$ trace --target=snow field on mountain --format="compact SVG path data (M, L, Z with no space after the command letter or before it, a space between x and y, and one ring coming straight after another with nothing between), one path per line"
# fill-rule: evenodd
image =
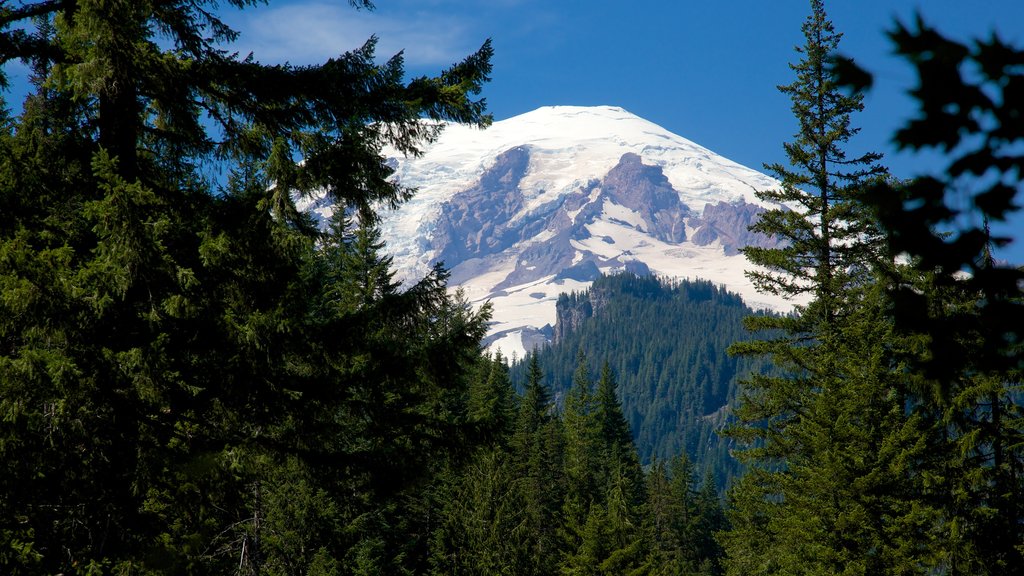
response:
M412 199L393 211L382 212L381 228L400 280L411 283L424 275L444 248L475 232L465 224L477 216L463 200L452 213L444 204L481 183L481 178L506 151L522 146L529 154L524 174L514 163L501 166L516 173L493 172L491 178L519 178L510 197L496 196L493 201L506 221L493 223L537 231L509 246L504 239L499 251L471 252L465 261L444 262L453 270L452 289L459 288L475 307L491 301L490 349L521 357L526 353L525 333L531 328L530 342L536 342L538 329L555 322L555 304L560 293L586 290L591 282L564 278L555 266L564 266L569 256L573 265L591 259L603 273L615 273L631 260L643 262L653 273L666 278L709 280L739 294L750 307L787 311L793 303L756 292L743 271L751 266L742 255L726 255L721 239L702 246L690 242L697 230L687 222L685 242L669 243L656 238L643 214L602 196L600 183L628 152L639 155L644 165L658 166L692 217L701 217L707 204L744 202L764 206L754 192L778 186L774 179L729 160L622 109L609 106L590 107L550 106L498 122L485 129L449 124L435 142L424 146L421 156L412 159L394 155L396 182L418 190ZM547 219L556 216L584 229L573 228L572 238L559 237ZM576 204L562 204L562 198L575 198ZM446 234L434 235L443 226ZM445 225L443 218L456 218ZM584 212L588 221L578 221Z
M526 210L514 219L522 218L538 207L605 175L626 152L639 154L644 162L662 167L667 178L687 205L699 215L707 202L743 200L760 205L753 192L776 185L775 181L760 173L742 166L618 107L548 106L496 123L486 129L449 124L435 142L427 146L419 158L397 157L398 165L395 176L398 182L418 190L414 198L386 217L382 226L398 266L414 275L425 273L431 261L420 241L432 231L431 223L438 215L441 203L450 196L471 186L499 154L517 146L528 146L531 156L530 169L519 185L527 200Z

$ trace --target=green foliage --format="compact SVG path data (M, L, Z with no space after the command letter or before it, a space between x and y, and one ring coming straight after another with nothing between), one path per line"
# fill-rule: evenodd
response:
M652 535L651 558L652 574L721 574L718 559L723 555L713 535L726 527L723 512L711 476L705 476L702 486L697 486L692 463L684 454L669 461L657 461L652 464L647 475L648 504L652 520Z
M861 271L857 283L822 283L837 277L819 264L813 276L787 271L778 285L804 278L816 299L788 325L768 324L786 330L792 341L738 346L739 352L770 352L777 364L793 372L792 379L758 378L748 383L738 418L748 425L737 433L740 439L757 441L745 456L758 464L730 491L730 529L719 535L728 557L723 562L729 574L1005 574L1022 565L1021 498L1024 482L1022 477L1020 383L1021 269L996 264L991 247L1008 239L992 238L988 224L1008 213L1020 179L1019 143L1024 134L1018 121L1021 52L994 38L969 47L947 39L918 21L916 31L900 26L891 34L899 53L911 60L921 81L914 93L921 113L895 135L904 149L939 148L950 160L945 172L903 183L880 180L862 181L856 211L875 219L887 249L865 267L847 261L838 272ZM847 85L864 88L873 78L847 60L837 59L832 68ZM823 36L808 35L809 44Z
M662 463L644 474L616 398L614 374L606 366L597 385L590 378L585 357L580 356L573 390L561 415L553 410L536 353L527 357L529 377L514 425L463 463L457 463L437 478L433 491L435 525L431 536L430 563L435 574L608 574L718 574L720 553L712 534L725 526L714 482L708 477L699 490L687 460L672 463L670 480ZM485 381L490 371L485 369L478 376ZM499 360L485 359L485 366Z
M803 330L814 330L817 322L828 323L843 315L842 302L845 288L863 281L878 253L880 237L870 213L858 200L866 183L879 179L886 172L877 162L882 156L872 152L848 159L845 147L858 130L850 125L850 115L863 109L863 95L847 95L841 91L829 68L829 57L837 48L842 35L835 32L832 23L828 20L822 0L811 0L811 13L802 27L806 42L796 50L803 57L791 67L797 77L792 84L780 86L779 90L790 97L799 128L792 141L784 144L789 166L776 163L764 166L781 181L780 189L759 191L759 199L789 205L764 213L751 230L785 240L786 246L779 248L748 247L741 250L752 263L762 267L748 271L747 275L761 291L791 298L803 295L813 296L813 302L801 318L806 326ZM780 328L790 331L792 322L786 321Z
M436 77L404 82L401 56L376 65L373 42L315 67L267 66L217 48L236 35L217 16L215 1L142 2L81 0L28 2L2 8L0 62L23 59L36 75L20 118L4 115L0 135L0 500L0 571L7 573L397 573L424 568L424 488L447 461L462 458L478 440L466 404L487 317L447 294L446 273L439 268L403 292L395 285L374 224L374 206L398 202L411 193L386 180L391 172L380 152L386 144L411 154L436 131L419 120L425 117L487 125L482 100L473 100L489 72L490 45ZM345 214L358 211L361 225L355 230L343 219L324 237L294 207L293 196L326 189ZM239 9L256 3L231 1Z
M618 274L597 279L588 292L562 295L558 307L560 318L579 312L584 318L576 328L566 331L561 341L537 351L536 356L550 369L552 390L565 400L577 365L577 352L583 350L589 358L606 358L608 367L615 375L624 418L634 436L637 450L644 464L686 453L699 470L712 470L716 485L722 488L741 468L728 452L734 445L717 434L728 420L737 392L738 378L769 370L767 363L759 359L729 357L726 349L736 341L750 339L743 327L743 318L753 313L738 296L703 280L669 282L652 277ZM511 368L512 381L522 388L528 366L522 361Z
M870 191L869 200L876 210L892 253L908 255L913 270L909 281L890 282L891 314L900 333L919 344L905 359L915 376L910 393L914 414L929 424L929 452L907 463L912 472L927 480L921 495L932 510L926 564L938 570L983 574L1007 573L1024 562L1024 511L1020 506L1024 492L1021 389L1022 284L1024 269L997 262L991 250L1012 240L994 236L988 227L1019 208L1013 203L1020 190L1024 129L1020 122L1023 51L995 37L966 45L947 38L918 19L913 29L898 24L890 34L898 53L912 64L920 82L912 92L919 113L894 135L897 145L906 150L934 149L944 154L945 169L898 186L879 184ZM872 77L846 60L836 67L847 84L864 86Z
M763 267L747 273L760 290L789 297L810 296L810 301L788 317L752 317L746 324L753 330L773 330L763 339L735 344L732 353L769 357L778 372L755 376L744 383L732 436L747 446L738 455L752 466L731 492L729 514L733 528L719 536L728 558L724 562L728 574L899 574L921 564L920 547L927 537L921 531L930 511L916 494L922 480L907 473L903 463L925 453L920 440L925 424L907 412L906 366L900 362L900 353L913 349L913 342L898 335L886 314L885 283L878 271L897 269L884 254L880 229L864 198L866 187L885 180L876 153L847 159L844 149L857 130L850 127L850 115L862 109L863 95L842 93L828 63L840 40L820 0L811 0L811 13L802 27L806 41L793 68L797 80L779 89L790 96L800 130L785 147L790 166L768 166L781 179L782 189L758 194L765 199L790 203L795 208L769 211L752 229L787 240L786 247L775 249L747 248L744 252L753 264Z

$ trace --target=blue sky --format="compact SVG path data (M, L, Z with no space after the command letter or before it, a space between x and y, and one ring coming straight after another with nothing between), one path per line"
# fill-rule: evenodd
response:
M497 121L547 105L617 105L744 165L758 169L766 162L785 162L782 145L797 130L788 99L775 86L793 81L788 64L798 58L793 47L803 43L800 27L810 8L807 0L459 0L375 0L377 10L353 10L345 0L272 0L269 5L225 13L226 20L243 34L232 48L264 62L315 63L361 45L372 33L379 37L378 53L383 59L403 49L410 74L433 74L475 50L488 37L495 47L493 79L483 92ZM885 162L897 176L908 177L935 169L935 160L896 153L889 141L895 129L913 113L910 101L903 93L915 82L910 69L891 54L892 47L884 33L897 18L909 23L916 12L944 32L960 40L989 35L994 30L1017 46L1024 46L1024 0L830 0L826 7L837 30L845 34L840 49L876 75L876 86L866 100L866 110L852 120L863 132L850 144L850 154L871 150L886 153ZM1024 215L1020 215L1009 229L1020 241L1002 256L1024 263Z
M618 105L744 165L759 169L766 162L785 162L782 145L797 130L788 99L775 86L793 81L788 64L797 58L794 47L803 43L800 27L810 8L807 0L632 0L376 0L376 11L354 10L341 0L288 0L230 15L229 20L244 34L234 48L264 61L317 62L362 44L371 33L379 36L378 55L385 57L403 49L410 74L432 74L473 51L487 38L492 38L495 50L493 79L483 92L497 121L546 105ZM1003 39L1024 47L1024 0L833 0L825 6L837 30L844 34L840 49L876 75L876 86L866 99L866 110L852 120L863 131L850 145L850 154L871 150L885 153L885 162L897 176L908 177L937 168L934 159L897 153L889 141L895 129L914 112L905 92L915 84L911 69L891 54L892 46L885 34L896 19L910 23L916 13L945 33L959 40L986 37L996 30ZM1002 229L1021 239L1001 256L1024 263L1024 214Z

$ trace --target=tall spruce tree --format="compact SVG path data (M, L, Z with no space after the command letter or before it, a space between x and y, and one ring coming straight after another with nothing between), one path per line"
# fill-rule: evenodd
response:
M787 206L767 211L751 229L787 241L782 248L745 247L742 251L752 263L762 267L746 273L760 290L800 301L809 296L813 301L799 317L800 323L796 325L792 319L763 321L789 331L815 331L832 324L843 314L848 286L863 283L880 250L881 238L870 212L861 200L866 184L884 175L886 170L878 164L881 154L869 153L847 158L846 145L859 130L851 125L851 115L863 109L863 95L848 94L841 90L831 72L830 57L837 50L842 34L836 32L826 13L823 0L811 0L811 13L802 26L806 44L795 49L803 56L798 63L789 65L797 76L793 83L778 88L792 100L792 111L800 127L793 140L784 144L788 165L777 163L764 166L781 181L780 188L757 192L760 199Z
M900 346L881 312L886 305L876 286L876 269L888 266L878 225L864 198L868 187L885 177L873 152L848 159L844 149L855 132L849 116L862 109L862 96L843 92L832 74L830 59L840 40L820 0L811 0L811 13L803 25L805 40L794 83L779 88L791 97L800 130L785 146L790 168L777 163L767 167L781 179L782 188L758 194L764 199L788 204L786 208L768 211L752 229L787 240L783 249L745 248L745 255L759 268L747 273L760 290L793 298L810 299L787 317L750 317L747 327L769 331L767 339L736 343L734 353L768 355L782 376L755 375L745 383L734 436L751 446L741 454L754 468L733 490L730 513L733 527L720 537L728 557L725 564L729 574L859 574L896 573L917 560L912 556L898 559L885 522L908 513L901 501L879 497L881 493L908 494L908 479L898 465L913 448L918 429L904 411L900 368L891 350Z
M778 88L791 97L799 128L794 141L783 144L791 166L765 165L781 179L781 188L757 192L762 199L787 205L764 213L752 229L787 241L783 248L746 247L742 250L755 268L746 272L759 290L796 300L796 313L785 316L752 316L745 319L748 329L765 331L770 337L733 344L733 354L766 355L787 374L781 377L753 376L746 385L744 417L750 421L766 419L769 426L754 434L770 439L802 412L803 404L816 396L815 376L832 374L834 332L841 324L841 317L858 304L855 292L871 281L872 268L882 260L881 238L870 211L860 198L869 182L884 172L876 163L880 155L871 153L847 160L844 146L858 130L850 126L850 114L862 110L862 97L845 95L832 76L828 58L837 48L841 35L836 33L821 0L811 0L811 12L802 27L806 42L796 50L803 58L791 67L797 74L796 82ZM788 442L767 442L758 453L775 458L785 458Z
M489 74L490 45L433 78L405 80L401 55L376 65L373 42L315 66L266 65L221 49L237 35L219 19L213 1L38 0L0 7L0 63L23 58L35 72L34 87L18 119L7 119L0 140L0 456L0 571L7 573L185 573L363 571L393 573L414 568L425 546L421 522L406 505L444 457L461 451L470 437L463 423L469 367L475 363L484 319L449 298L441 269L404 292L377 292L357 310L325 307L341 275L316 247L320 237L294 206L293 195L323 189L341 206L372 216L375 205L399 202L411 192L391 182L381 149L386 144L410 154L437 132L422 117L488 124L483 101L473 98ZM371 240L364 261L382 262ZM259 2L231 0L231 7L250 8ZM220 170L230 175L226 184L212 178Z
M527 514L525 529L529 542L525 555L528 561L523 564L523 574L554 574L558 567L560 546L558 531L566 488L564 431L561 420L555 412L536 352L528 356L528 377L511 441L511 448L516 456L517 476L520 480L520 501Z

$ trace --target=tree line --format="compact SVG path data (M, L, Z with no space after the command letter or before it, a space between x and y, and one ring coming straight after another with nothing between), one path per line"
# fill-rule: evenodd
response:
M430 561L432 574L651 574L720 574L721 549L713 536L726 525L719 495L711 476L701 477L685 453L641 468L632 435L618 400L616 376L605 362L595 383L586 356L579 353L571 386L558 409L535 353L526 358L527 377L522 395L515 394L506 360L499 355L485 360L470 397L473 417L486 424L488 442L471 460L448 471L437 485L438 527L431 537Z
M743 318L754 313L738 296L706 280L675 280L621 273L597 278L587 291L561 295L557 303L557 321L571 323L571 319L580 319L572 329L559 330L562 340L534 351L546 371L553 394L560 399L571 388L579 351L608 363L617 376L620 399L643 465L685 453L702 475L707 471L722 490L742 469L730 452L737 444L720 433L729 420L739 393L739 381L751 372L768 373L773 368L762 358L729 356L728 349L735 342L752 337L743 327ZM512 363L511 376L517 389L523 389L529 366L525 360Z

